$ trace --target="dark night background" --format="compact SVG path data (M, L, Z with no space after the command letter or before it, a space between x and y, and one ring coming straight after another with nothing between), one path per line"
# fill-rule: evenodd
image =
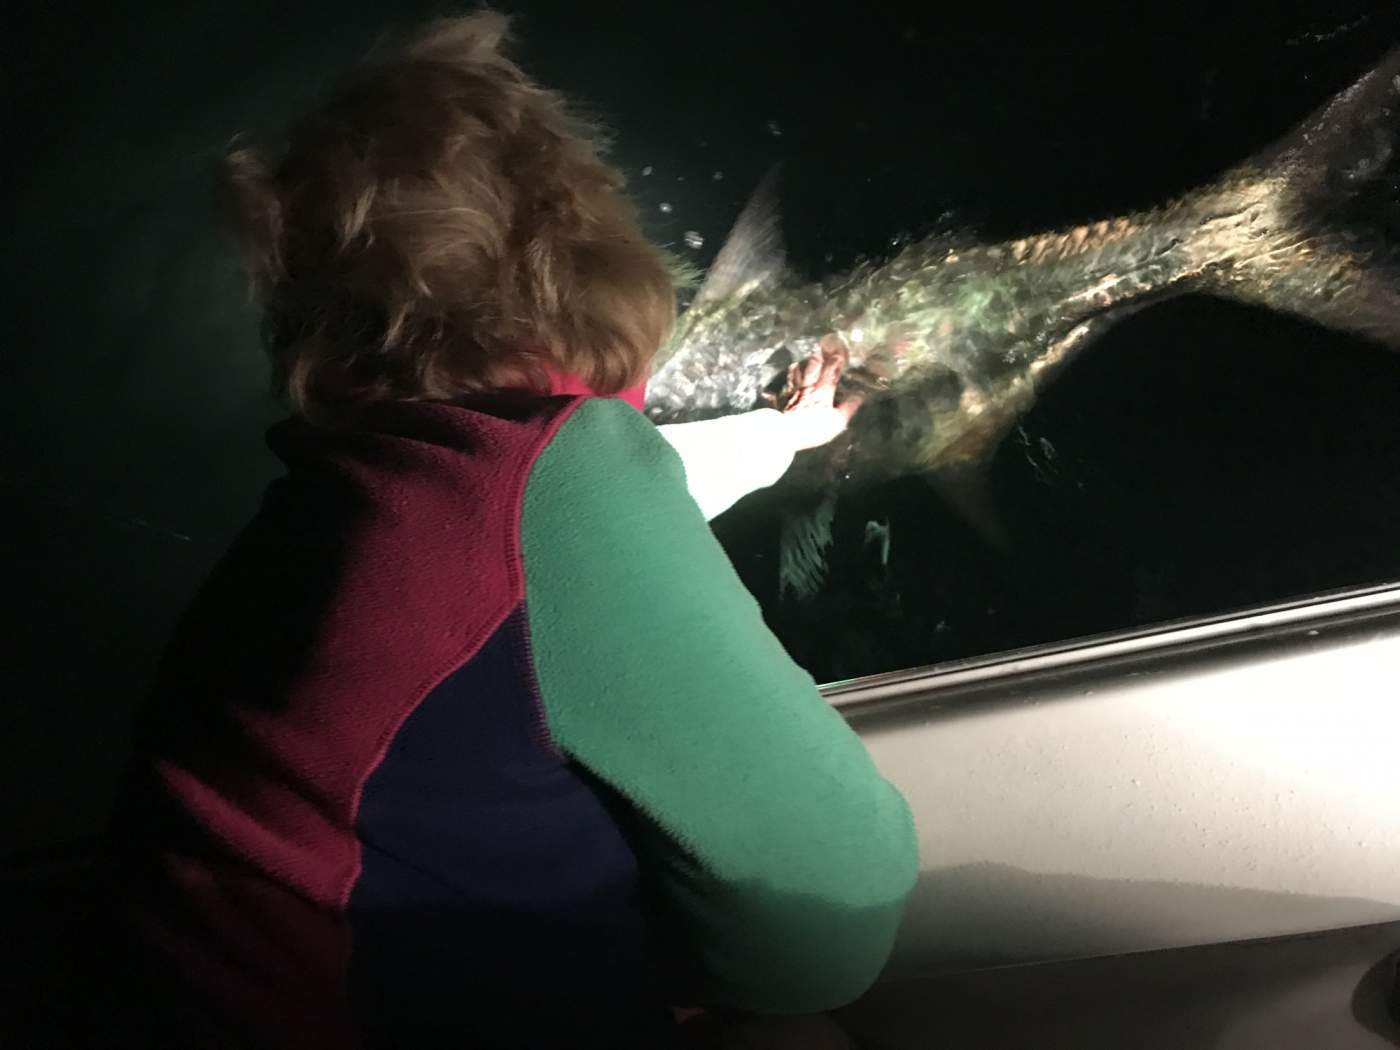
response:
M276 125L383 29L451 8L418 4L143 3L83 13L65 5L7 4L4 38L6 335L0 373L0 477L3 481L6 647L0 797L7 863L97 832L126 746L127 721L172 621L276 471L261 431L276 416L239 277L208 215L210 161L235 130ZM604 115L653 235L679 246L688 230L705 238L694 260L708 263L751 187L772 161L784 160L785 223L794 261L813 276L887 249L891 239L957 224L999 238L1153 205L1206 179L1275 138L1400 41L1395 4L1359 0L1283 3L1184 0L1169 5L1055 5L1028 16L1016 5L602 4L514 3L526 68ZM895 485L840 513L832 592L808 610L770 606L773 624L819 679L830 680L1400 577L1394 527L1400 515L1400 359L1362 342L1241 306L1185 299L1134 316L1078 361L1000 451L992 487L1014 540L1010 553L990 552L922 484ZM763 599L772 592L773 515L755 498L717 524L746 580ZM892 541L888 571L860 544L867 519L889 524Z

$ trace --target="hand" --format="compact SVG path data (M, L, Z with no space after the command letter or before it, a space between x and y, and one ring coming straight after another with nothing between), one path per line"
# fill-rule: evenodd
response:
M837 385L848 360L848 351L837 339L822 340L820 353L789 367L781 409L795 439L795 448L799 450L815 448L827 444L844 431L861 403L860 398L848 398L839 405L835 404Z

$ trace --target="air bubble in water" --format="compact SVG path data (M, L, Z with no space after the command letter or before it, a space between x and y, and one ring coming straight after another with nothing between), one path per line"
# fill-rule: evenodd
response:
M777 120L769 120L767 124L767 129L770 135L777 137L781 137L782 133L780 126Z
M671 214L673 210L672 204L668 202L661 202L659 205L659 210L664 214Z
M712 181L721 181L724 177L724 172L717 170L712 174Z
M699 249L703 247L704 243L704 238L698 231L688 230L683 235L683 239L686 246L692 249Z
M650 176L654 170L652 165L647 165L641 169L641 176Z

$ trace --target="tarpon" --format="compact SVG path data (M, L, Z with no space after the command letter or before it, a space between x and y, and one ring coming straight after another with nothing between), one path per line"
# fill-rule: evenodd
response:
M773 178L766 179L747 206L658 359L647 394L647 412L657 423L715 417L775 403L790 365L826 346L849 354L842 391L864 399L846 434L826 448L800 457L791 474L814 499L791 521L782 556L782 589L806 596L820 585L833 503L844 487L909 474L924 474L976 523L993 533L997 527L978 491L978 476L998 445L1051 379L1112 323L1152 302L1193 292L1264 305L1400 349L1400 187L1393 162L1400 122L1400 52L1397 48L1374 70L1320 108L1288 136L1205 187L1155 210L1000 243L982 243L945 234L914 241L882 263L864 263L844 274L804 284L785 266Z

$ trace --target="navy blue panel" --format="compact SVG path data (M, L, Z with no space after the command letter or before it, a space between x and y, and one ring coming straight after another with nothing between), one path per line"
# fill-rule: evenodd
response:
M354 939L350 990L356 1011L381 1045L424 1047L437 1045L525 1047L659 1045L667 1039L654 1028L665 1019L659 992L649 986L634 855L592 784L545 742L529 673L522 611L515 612L472 660L430 693L406 722L364 790L356 828L363 844L363 870L348 904Z

